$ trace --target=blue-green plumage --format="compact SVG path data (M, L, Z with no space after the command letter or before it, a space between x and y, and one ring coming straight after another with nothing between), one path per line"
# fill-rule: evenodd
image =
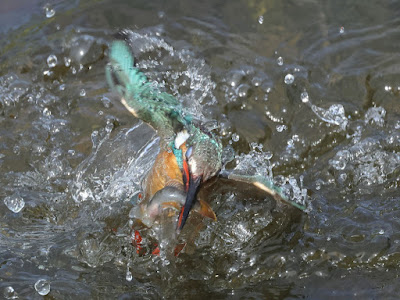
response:
M183 110L181 104L176 98L169 94L161 91L154 85L148 81L146 76L138 69L134 65L134 59L128 46L124 41L116 41L112 43L109 54L110 62L107 66L106 71L107 80L112 89L119 93L122 97L123 104L136 116L152 126L157 131L160 136L165 138L172 137L180 128L189 126L192 118L183 116Z
M185 113L181 103L173 96L160 90L154 85L148 81L146 76L134 65L134 59L127 43L123 41L114 41L110 47L109 56L110 61L106 68L106 77L111 88L121 95L121 101L131 113L153 127L159 135L161 151L173 151L178 165L182 172L185 191L187 195L184 207L181 213L178 225L178 232L182 228L195 201L197 189L202 183L218 173L222 166L222 146L220 141L214 134L203 129L201 125L193 120L192 116ZM250 176L244 176L228 173L229 179L251 183L278 198L300 209L306 209L301 205L290 201L284 196L279 188L274 186L271 181L266 178ZM182 143L188 151L182 152Z

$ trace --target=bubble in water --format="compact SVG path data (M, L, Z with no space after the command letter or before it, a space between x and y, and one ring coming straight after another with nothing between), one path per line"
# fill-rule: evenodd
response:
M52 68L56 66L57 64L57 58L56 56L52 54L53 55L49 55L47 59L47 63L50 69L51 68Z
M18 295L17 294L12 286L9 286L4 289L4 293L3 294L5 299L18 299Z
M86 97L86 93L85 89L81 89L80 94L80 96L84 97L85 95Z
M258 21L259 24L263 24L264 21L264 17L263 16L259 16Z
M9 209L15 213L17 213L21 211L24 208L25 204L24 199L17 194L12 194L14 195L9 196L4 199L4 203L8 208Z
M48 281L44 279L41 279L37 281L34 286L35 290L41 295L43 296L47 295L50 291L50 283Z
M341 27L340 28L339 33L342 34L344 34L345 30L343 26Z
M301 93L301 96L300 96L303 103L308 103L309 101L309 96L307 92L305 91Z
M284 62L283 63L283 59L281 56L277 58L277 64L280 66L282 66Z
M56 13L54 9L48 4L47 4L44 9L45 11L46 17L48 18L52 18L55 14Z
M238 134L234 133L232 135L232 141L237 142L238 142L240 137L239 136Z
M288 84L289 85L293 83L294 81L294 77L293 75L289 73L289 74L286 75L284 79L285 84Z

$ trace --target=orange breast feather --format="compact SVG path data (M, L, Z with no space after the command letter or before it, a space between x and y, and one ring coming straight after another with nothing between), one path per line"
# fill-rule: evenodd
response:
M145 197L150 200L156 192L160 190L166 186L173 186L178 187L183 189L183 183L181 170L180 170L173 152L163 151L158 154L154 164L146 179L145 190Z

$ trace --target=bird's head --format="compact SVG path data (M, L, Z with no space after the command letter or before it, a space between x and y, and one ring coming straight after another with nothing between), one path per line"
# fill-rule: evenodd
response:
M196 200L196 195L201 183L206 181L218 173L221 167L221 158L222 148L220 143L211 135L209 135L201 131L196 128L196 131L188 138L187 143L188 146L184 156L184 160L183 164L184 168L184 172L183 176L184 180L186 195L186 200L179 217L178 228L178 232L182 229Z

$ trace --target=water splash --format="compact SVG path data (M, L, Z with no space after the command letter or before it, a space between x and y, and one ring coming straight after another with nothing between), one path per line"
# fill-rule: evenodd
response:
M137 59L137 66L144 71L150 80L155 77L155 85L161 88L166 88L170 89L172 94L178 98L182 102L186 112L195 116L200 120L205 120L203 115L204 109L204 105L211 105L218 102L213 93L216 86L215 82L211 78L211 69L206 63L204 59L199 58L191 51L187 49L176 49L155 33L147 31L142 33L127 30L123 31L129 36L129 42ZM152 58L156 54L156 59ZM156 33L158 28L155 28Z
M365 187L377 184L382 184L386 182L389 176L398 170L400 163L400 155L397 150L400 143L400 135L395 131L391 134L385 137L379 135L369 136L365 136L364 132L368 132L368 128L376 124L380 129L384 124L384 118L386 111L382 108L369 108L365 115L364 126L359 125L355 126L354 133L348 136L351 141L350 145L339 150L329 162L330 166L337 171L337 180L341 185L360 186L360 192L365 191L361 186Z
M80 202L89 200L104 203L112 203L124 200L129 200L133 195L138 193L141 189L140 184L146 172L151 166L158 151L157 145L158 139L155 139L155 132L151 130L148 126L140 122L139 124L129 130L122 131L114 139L110 139L109 132L99 139L97 137L93 142L93 153L77 168L77 175L72 187L72 195L76 202Z
M376 125L381 127L383 126L385 121L384 119L386 115L386 110L382 107L372 107L368 109L365 115L365 123L371 123L376 124Z
M333 104L326 110L322 108L315 105L311 106L312 110L321 120L330 124L337 125L343 130L345 130L347 126L348 122L348 120L345 115L345 111L343 105L339 104Z
M9 286L4 289L3 295L5 299L18 299L19 297L18 295L12 286Z
M7 207L10 210L15 213L19 213L24 207L25 206L25 202L23 198L17 193L14 194L10 196L8 196L4 199L4 203Z

